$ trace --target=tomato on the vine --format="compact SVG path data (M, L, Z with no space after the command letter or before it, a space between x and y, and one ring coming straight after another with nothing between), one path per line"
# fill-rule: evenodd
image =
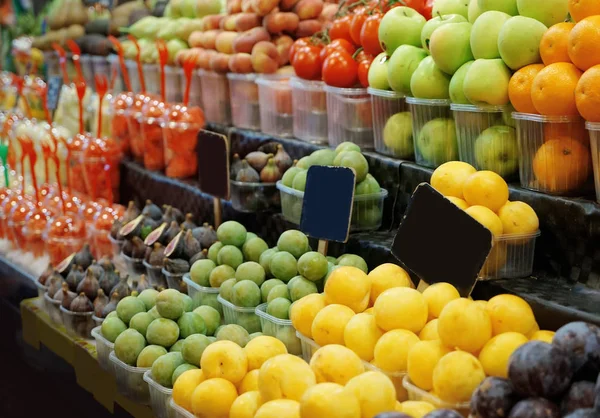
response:
M293 67L297 76L303 79L310 80L321 80L321 72L323 64L320 54L322 47L315 45L305 45L295 51L294 58L292 62Z
M359 62L357 72L358 78L361 85L366 88L369 87L368 75L370 67L372 63L373 59L369 59L365 59Z
M380 44L378 32L380 24L382 18L381 14L377 13L368 17L365 21L362 27L360 35L360 42L365 52L372 55L376 55L383 51Z
M350 35L353 41L356 45L360 45L360 35L362 27L364 23L368 17L367 9L363 6L355 8L354 13L350 26Z
M331 53L324 61L322 70L323 80L326 84L334 87L347 88L353 87L357 83L358 77L357 73L358 69L358 64L348 52L339 50Z
M432 17L432 10L434 2L434 0L425 0L421 10L420 13L429 21Z
M346 15L335 20L329 30L329 35L331 40L340 39L344 39L348 41L354 43L350 34L350 28L352 17L351 15Z
M304 37L298 39L294 42L290 48L289 53L289 59L290 63L292 62L295 54L301 47L309 45L312 45L311 38L309 37Z
M338 50L342 50L347 52L351 55L355 53L356 49L354 44L344 39L335 39L321 50L321 59L323 60L333 52Z

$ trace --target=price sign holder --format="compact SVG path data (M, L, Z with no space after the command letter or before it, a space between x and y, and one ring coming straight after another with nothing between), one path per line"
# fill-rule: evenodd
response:
M476 284L478 275L492 247L493 237L490 231L426 183L421 183L415 190L393 242L392 253L402 264L420 278L419 291L434 283L447 282L456 287L462 297L468 297Z
M318 250L323 256L327 254L328 241L332 241L345 243L348 239L352 210L356 177L354 170L345 167L313 166L308 170L303 202L300 229L307 235L319 240Z
M57 107L59 100L60 94L62 90L63 80L61 76L51 76L47 82L47 106L50 111L54 111Z
M198 134L198 143L197 148L199 181L201 190L213 196L215 224L215 229L220 225L222 217L221 199L229 200L230 196L229 169L229 146L226 136L205 130L200 130Z

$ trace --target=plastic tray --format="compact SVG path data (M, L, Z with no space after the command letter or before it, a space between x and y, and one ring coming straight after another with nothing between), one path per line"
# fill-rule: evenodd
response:
M182 69L177 67L169 66L165 66L164 70L165 72L165 91L166 89L165 97L166 101L170 103L175 103L182 102L183 98L183 94L181 88L181 78L184 78Z
M150 400L149 388L143 377L144 373L152 369L150 368L146 368L134 367L127 364L118 359L114 351L109 354L109 358L113 365L115 373L117 388L119 392L133 401L144 404L149 404Z
M187 286L187 293L192 298L195 308L199 306L210 306L216 309L220 314L222 318L223 315L223 309L221 304L217 300L219 293L219 288L205 287L198 284L191 280L189 272L183 276L183 280Z
M42 284L36 279L34 282L35 285L37 289L38 295L38 297L43 298L44 296L47 292L48 287Z
M272 135L284 137L293 137L292 91L289 82L289 76L285 75L274 75L272 76L262 76L256 79L256 83L258 86L260 109L260 128L262 132Z
M91 336L96 340L96 347L98 360L100 365L103 369L112 373L114 372L114 366L109 359L110 354L114 348L114 343L111 343L110 341L103 337L100 326L94 328L91 332Z
M146 270L143 264L144 259L135 259L130 257L126 255L121 252L121 256L125 263L127 269L127 273L131 276L138 276L145 273Z
M458 148L456 138L456 132L454 120L449 100L438 100L420 99L407 97L406 101L409 105L412 118L413 130L414 151L416 163L427 167L434 168L446 162L451 161L458 160Z
M414 148L412 134L412 119L405 100L405 96L396 92L378 89L368 88L368 91L371 96L372 104L374 144L375 150L379 153L390 156L403 159L412 159L414 156Z
M183 293L187 293L187 285L183 282L183 278L184 274L176 274L170 273L164 269L161 270L166 279L168 288L171 289L175 289Z
M171 398L173 390L168 388L166 388L154 381L150 369L143 374L143 379L148 385L150 397L150 403L154 415L158 418L171 418L174 416L174 412L169 406L169 402Z
M141 90L141 85L138 74L138 69L136 61L132 60L125 60L125 64L128 74L131 86L131 88L134 93L139 93ZM147 84L147 80L145 78L146 82Z
M80 57L80 63L82 72L87 86L93 90L95 90L95 84L94 71L92 59L92 56L87 54L82 54Z
M459 403L455 404L445 402L428 392L419 388L412 383L408 375L406 375L403 380L403 386L406 390L408 394L408 400L415 401L425 401L433 405L438 409L451 409L455 410L465 417L468 417L470 413L470 402Z
M160 79L160 72L158 64L143 64L142 66L143 70L145 85L148 94L149 93L159 95L161 94Z
M267 210L273 207L280 207L280 196L275 183L254 183L242 182L230 180L230 197L233 208L238 211L247 213Z
M531 234L515 235L507 235L496 237L491 251L479 275L479 280L507 279L514 278L522 278L532 276L536 239L540 235L540 231Z
M188 411L182 407L176 404L172 398L171 398L169 402L169 405L174 414L173 414L172 418L196 418L194 414Z
M60 310L67 333L72 336L87 339L91 338L91 330L96 326L92 318L94 312L72 312L60 306Z
M377 230L381 225L382 221L383 203L388 194L387 190L381 189L379 194L361 195L355 195L352 213L350 231L356 231ZM304 192L290 188L284 185L279 181L276 188L280 189L282 213L285 219L299 226L302 212L302 205Z
M371 98L366 89L358 88L338 88L325 85L324 89L327 95L328 129L328 143L330 147L336 147L343 142L351 142L356 144L364 150L374 148L373 132L372 105Z
M63 320L60 309L62 303L53 299L46 293L44 296L44 303L47 312L50 318L54 323L58 324L62 324Z
M596 196L597 202L600 202L600 123L586 122L586 128L589 132L591 149L592 155L594 176L595 184Z
M222 306L224 320L226 324L236 324L245 328L250 334L262 331L260 318L256 315L254 307L249 308L243 307L239 307L225 300L219 294L217 300Z
M166 289L168 288L167 280L162 271L162 267L153 266L147 263L144 259L143 264L146 270L146 275L148 279L151 286L157 289L157 288L162 287Z
M111 244L112 252L112 258L115 258L121 255L121 251L124 240L117 240L115 239L109 234L108 238Z
M301 356L303 352L300 340L297 336L291 320L285 320L274 317L266 312L267 306L267 302L256 307L255 312L259 316L263 334L275 337L285 344L288 352L290 354Z
M507 179L515 178L518 174L519 151L512 117L505 106L479 106L459 104L450 104L454 115L458 149L460 161L467 162L479 170L487 170L495 172Z
M517 135L520 157L519 163L521 187L556 195L579 195L591 189L593 172L590 151L589 137L582 118L573 116L553 117L520 113L515 112L511 115L516 122Z
M230 125L232 120L230 102L229 84L225 75L200 69L198 72L200 76L202 99L206 121L226 125Z
M200 76L198 71L193 71L192 76L189 97L189 106L197 106L203 108L201 84ZM186 80L185 75L180 75L180 81L182 96L184 95L186 86Z
M104 321L105 318L98 317L94 315L92 317L93 322L96 327L101 326Z
M255 82L257 74L240 74L228 73L227 76L229 83L230 100L231 110L231 121L233 126L245 129L260 130L260 110L258 92L258 87Z
M292 77L289 83L292 90L293 126L293 133L295 137L304 141L319 144L327 144L328 140L328 123L326 94L324 88L324 83L319 81L310 81Z

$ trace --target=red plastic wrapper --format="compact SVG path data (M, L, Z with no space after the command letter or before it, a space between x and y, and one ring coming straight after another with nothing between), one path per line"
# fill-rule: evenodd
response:
M85 224L82 218L70 215L64 215L56 218L49 224L46 234L46 251L50 257L50 261L53 265L57 265L69 255L80 250L85 242L86 238Z
M143 139L143 161L146 169L156 171L162 171L165 167L165 157L163 143L163 137L161 125L165 122L165 114L167 111L167 105L158 100L151 100L146 105L139 120L140 124L141 135Z
M50 211L36 204L36 207L27 214L22 230L23 241L25 248L33 253L35 257L43 257L46 252L46 244L44 238L44 234L53 215Z
M129 137L131 153L135 160L139 162L143 162L144 154L143 139L141 135L140 124L138 120L142 115L142 110L147 101L151 100L151 96L140 94L136 94L133 99L131 106L125 111L127 122Z
M119 145L111 138L96 138L89 141L82 154L83 179L86 193L92 200L103 199L109 204L113 204L111 200L117 200L120 181L120 174L119 165L122 155Z
M117 95L114 99L112 105L113 109L113 113L111 121L111 127L110 132L111 136L118 146L124 155L130 152L130 142L129 129L127 119L127 110L133 105L133 93L129 92L124 92Z
M174 178L185 178L193 176L197 173L197 155L196 148L198 131L203 128L205 124L204 113L199 107L188 107L181 105L176 105L171 107L163 124L164 154L166 176Z
M89 228L92 239L92 253L97 260L104 256L113 257L113 252L112 243L110 239L110 232L113 222L119 218L119 212L114 211L111 207L105 208L96 215L93 225Z

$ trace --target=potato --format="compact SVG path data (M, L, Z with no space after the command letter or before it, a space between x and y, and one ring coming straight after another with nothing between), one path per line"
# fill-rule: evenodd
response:
M234 31L235 30L239 32L243 32L251 29L260 26L261 22L261 17L254 13L241 13L236 15Z
M221 20L226 16L224 15L209 15L202 18L203 23L203 27L205 31L210 30L220 29L220 24Z
M204 32L200 31L195 31L190 34L190 35L188 39L188 44L192 47L198 47L202 46L204 37Z
M202 42L200 46L206 49L216 49L216 40L217 36L221 33L221 30L209 30L204 32L204 36Z
M233 14L242 12L242 0L227 0L226 10L228 15L232 15Z
M279 8L283 11L291 11L294 7L299 1L300 0L281 0L279 6Z
M238 73L253 73L253 68L252 64L251 55L247 53L237 53L230 56L229 63L229 68L231 72Z
M219 52L227 54L231 54L234 53L233 46L233 42L239 34L237 32L223 31L217 35L215 42L215 49Z
M229 65L228 67L230 55L228 54L218 52L210 57L209 62L209 66L211 70L220 73L227 73L229 70Z
M284 32L293 33L297 30L299 22L299 18L295 13L287 12L280 12L278 13L271 13L264 17L263 21L263 25L267 30L270 34L276 34Z
M292 45L294 41L291 37L286 35L282 35L274 39L274 43L277 49L279 55L279 59L278 61L280 66L283 66L289 63L289 53Z
M251 29L240 34L233 42L233 48L234 52L239 53L251 53L253 48L255 44L261 41L266 41L270 40L270 36L268 32L261 27Z
M254 45L251 56L253 69L256 73L271 74L276 72L279 67L279 55L276 47L272 42L266 41L261 41Z
M300 20L317 19L321 13L323 9L324 5L322 0L300 0L295 6L293 10L298 16Z
M311 36L323 29L320 21L313 19L309 20L300 21L298 28L295 34L296 38Z
M251 0L251 4L252 10L256 13L261 16L265 16L274 10L278 6L279 0Z

